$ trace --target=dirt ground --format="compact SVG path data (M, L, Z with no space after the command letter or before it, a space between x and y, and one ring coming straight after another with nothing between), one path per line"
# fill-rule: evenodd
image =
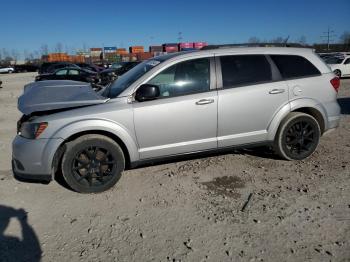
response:
M207 261L350 261L350 79L343 79L339 95L343 113L340 128L324 137L316 153L305 161L291 162L275 159L271 152L262 149L233 151L227 154L213 156L140 168L126 171L117 185L106 193L85 195L73 192L54 181L47 185L19 182L13 179L10 166L11 152L11 143L16 131L16 122L21 114L16 110L17 98L22 92L24 84L34 80L34 73L0 75L4 85L0 92L0 261ZM241 210L249 197L249 204Z

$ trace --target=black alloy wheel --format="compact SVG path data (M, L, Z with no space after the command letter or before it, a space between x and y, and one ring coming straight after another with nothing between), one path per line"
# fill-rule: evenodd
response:
M113 156L107 149L94 146L90 146L77 153L72 163L72 171L78 183L84 186L100 186L106 184L112 177L115 172L117 163Z
M318 140L316 133L317 131L314 125L305 119L291 125L285 134L284 139L285 148L288 152L290 156L297 159L304 155L309 155L310 152L314 150L315 146L317 146Z
M311 115L300 112L292 112L282 121L277 132L274 143L274 148L277 154L278 154L283 158L287 160L301 160L306 158L312 154L316 149L319 143L321 132L320 126L316 119Z
M341 71L337 69L335 71L334 69L334 74L338 77L340 78L341 76Z
M103 135L91 134L87 135L84 135L66 144L66 150L62 159L62 173L65 180L70 187L74 190L81 193L95 193L105 191L115 185L120 178L125 167L125 160L123 151L119 145L112 139Z

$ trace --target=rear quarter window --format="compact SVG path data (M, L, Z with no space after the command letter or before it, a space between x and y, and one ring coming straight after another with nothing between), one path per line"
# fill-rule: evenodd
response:
M316 76L321 74L319 70L309 61L305 58L300 56L292 55L270 55L271 58L276 65L280 72L282 77L285 79L296 78L307 77L312 76Z

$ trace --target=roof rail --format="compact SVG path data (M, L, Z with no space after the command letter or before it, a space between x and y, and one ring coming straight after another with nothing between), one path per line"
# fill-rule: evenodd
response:
M202 48L201 50L205 50L220 49L235 47L297 47L301 48L305 47L309 47L310 46L299 44L301 43L244 43L240 44L232 44L214 45L209 45Z

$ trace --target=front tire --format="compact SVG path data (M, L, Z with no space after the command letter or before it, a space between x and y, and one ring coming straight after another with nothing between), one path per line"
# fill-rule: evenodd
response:
M304 113L296 112L292 112L283 120L279 128L275 138L274 147L276 153L281 157L287 160L301 160L306 158L310 156L316 149L318 145L321 133L320 127L316 119L310 115Z
M112 139L102 135L84 135L66 144L66 151L62 160L62 170L63 176L68 185L74 190L80 193L96 193L105 191L114 186L118 182L125 167L125 160L123 152L119 145Z
M338 69L337 69L333 71L336 76L340 78L341 76L341 71Z

